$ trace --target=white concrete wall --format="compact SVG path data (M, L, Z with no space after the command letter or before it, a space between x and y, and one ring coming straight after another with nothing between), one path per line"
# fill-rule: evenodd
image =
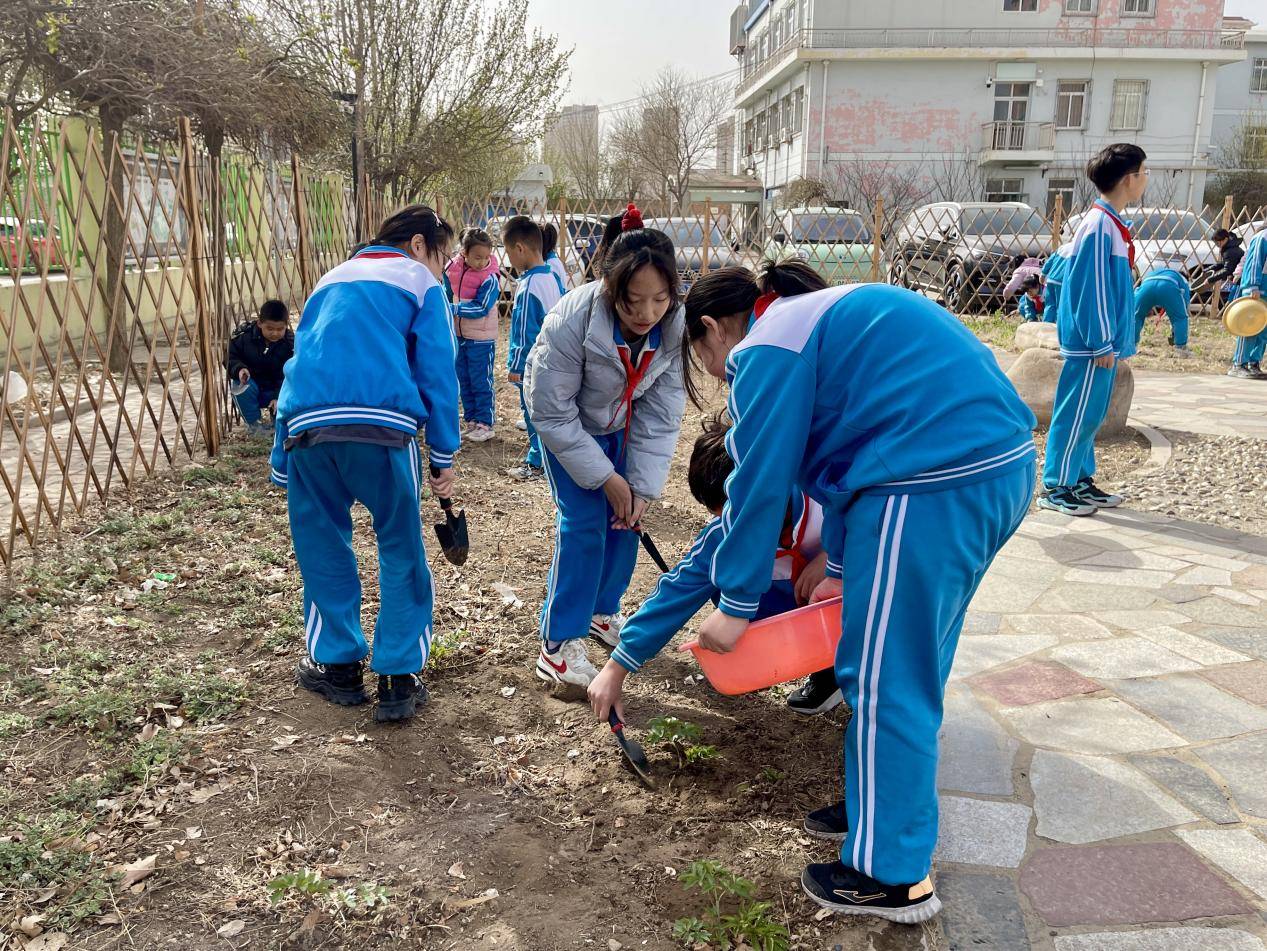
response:
M1245 123L1267 125L1267 93L1251 93L1252 66L1254 58L1267 58L1267 30L1256 30L1248 34L1246 44L1246 61L1225 65L1219 69L1217 75L1217 94L1215 102L1212 141L1213 150L1216 156L1220 147L1226 143L1231 135Z

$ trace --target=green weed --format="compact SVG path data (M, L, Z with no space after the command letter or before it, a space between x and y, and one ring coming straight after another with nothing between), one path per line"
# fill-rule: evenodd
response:
M370 882L348 887L335 887L333 883L323 878L318 870L306 869L285 873L274 878L267 885L270 903L275 905L287 900L309 901L329 911L344 913L357 914L387 905L390 900L387 890L383 886Z
M233 474L222 469L212 466L196 466L185 470L182 474L181 479L184 484L198 486L231 484L234 480Z
M699 744L703 733L697 725L674 717L657 717L649 721L646 739L649 744L669 747L678 758L680 766L703 763L720 757L715 746Z
M0 738L6 738L17 736L30 730L33 725L32 719L20 713L0 712Z
M754 901L755 888L753 883L728 870L719 862L708 860L692 862L678 879L686 889L700 892L708 904L700 915L680 918L673 925L673 936L689 948L701 944L725 950L747 947L759 951L787 951L790 939L787 929L769 917L771 903Z
M16 815L6 822L4 836L0 838L0 878L13 892L10 897L25 913L36 896L54 889L55 897L39 909L47 916L43 924L46 929L72 928L84 920L101 914L108 903L110 890L108 874L91 853L83 849L84 838L90 827L78 816L66 811L57 810L43 816Z

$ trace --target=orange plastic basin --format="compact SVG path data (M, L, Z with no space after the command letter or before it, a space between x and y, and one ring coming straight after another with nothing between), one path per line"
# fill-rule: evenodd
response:
M692 652L712 686L722 694L733 696L759 690L804 677L819 670L834 666L837 646L841 636L842 599L838 597L751 623L730 653L718 653L701 648L696 640L685 643L678 650Z

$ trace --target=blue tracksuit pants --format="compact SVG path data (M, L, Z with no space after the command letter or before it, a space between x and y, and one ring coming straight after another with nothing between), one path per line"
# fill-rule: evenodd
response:
M280 389L262 389L254 379L250 379L242 393L234 396L234 400L245 423L249 426L258 425L261 419L263 409L267 408L279 395Z
M928 873L938 831L937 736L942 721L944 692L967 607L993 558L1018 527L1030 504L1035 475L1032 463L985 482L940 491L897 496L863 494L840 516L845 524L843 633L836 656L836 678L854 713L844 736L845 796L849 833L841 848L841 862L888 885L919 883Z
M495 419L494 390L495 341L459 338L456 367L464 419L468 422L479 423L492 427Z
M531 420L521 384L515 384L518 386L521 406L527 427L528 449L525 459L527 464L536 468L543 468L543 456L539 438ZM562 466L556 466L560 471Z
M1135 324L1136 340L1139 340L1148 317L1156 308L1163 308L1170 322L1175 346L1186 346L1189 339L1189 321L1188 302L1178 287L1167 282L1151 281L1137 293L1135 309Z
M1237 337L1235 346L1233 362L1237 365L1242 365L1262 362L1264 351L1267 346L1267 329L1252 337Z
M616 614L633 573L637 555L638 537L633 531L611 529L610 524L613 514L602 487L587 491L576 484L556 457L544 448L545 469L557 509L555 542L546 598L541 615L540 630L544 640L560 641L587 636L593 614ZM593 437L623 476L623 432Z
M368 651L360 620L361 592L357 562L351 545L353 504L360 501L371 513L378 546L380 605L374 633L373 671L385 675L421 672L426 663L432 637L433 583L424 548L419 507L421 463L417 443L398 448L337 441L296 449L290 452L287 491L292 538L304 585L303 608L306 647L317 663L346 663L363 659Z
M1044 488L1071 487L1095 475L1094 440L1107 412L1116 374L1116 364L1112 369L1097 368L1091 359L1066 357L1058 380L1043 469Z

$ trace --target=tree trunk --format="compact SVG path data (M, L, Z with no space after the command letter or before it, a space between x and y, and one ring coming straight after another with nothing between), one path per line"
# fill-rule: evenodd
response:
M104 280L100 285L107 328L107 365L114 373L125 373L130 367L131 358L129 313L123 295L124 248L126 233L124 181L125 177L120 148L120 140L125 117L122 110L103 105L99 109L99 118L108 174L104 213L104 230L103 235L106 266Z

